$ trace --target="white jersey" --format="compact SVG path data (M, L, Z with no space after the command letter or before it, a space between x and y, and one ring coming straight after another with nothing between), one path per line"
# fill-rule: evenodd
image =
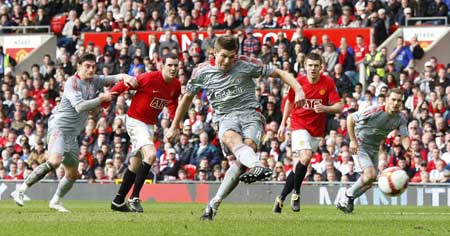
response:
M192 94L195 94L202 89L206 90L207 96L216 116L220 117L232 112L254 110L260 108L260 103L256 100L255 91L256 85L254 79L263 76L265 77L271 75L276 69L270 65L264 65L259 60L246 57L241 57L227 73L208 63L204 63L194 70L193 74L186 87L186 91Z
M74 107L84 101L96 98L103 87L106 80L101 77L95 76L90 82L83 80L82 81L76 73L75 75L71 77L65 82L64 91L60 104L53 112L49 120L49 129L58 129L67 134L70 135L78 136L85 126L88 116L88 111L77 112Z
M373 106L364 110L353 113L352 116L356 123L355 132L359 143L377 148L382 141L387 138L388 134L395 129L398 129L399 135L404 136L408 136L407 125L407 120L402 113L395 114L391 115L386 112L385 111L384 107Z

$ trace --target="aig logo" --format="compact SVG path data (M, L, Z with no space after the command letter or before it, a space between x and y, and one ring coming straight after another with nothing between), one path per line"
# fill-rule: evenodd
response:
M320 99L306 99L306 102L304 106L303 105L303 109L308 110L313 110L315 106L320 105L322 104L322 100Z
M161 110L168 104L168 100L163 99L155 97L154 97L150 104L150 108L151 106L152 108Z

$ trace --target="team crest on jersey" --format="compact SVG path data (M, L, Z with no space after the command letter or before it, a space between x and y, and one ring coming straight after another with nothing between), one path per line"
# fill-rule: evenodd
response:
M325 89L320 89L319 92L320 95L325 95L326 92Z
M300 140L299 143L300 146L304 146L305 142L302 140Z

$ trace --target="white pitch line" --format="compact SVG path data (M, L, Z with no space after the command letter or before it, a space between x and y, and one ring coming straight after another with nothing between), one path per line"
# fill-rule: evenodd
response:
M372 213L367 213L367 215L450 215L450 212L439 212L441 213L433 212L370 212Z

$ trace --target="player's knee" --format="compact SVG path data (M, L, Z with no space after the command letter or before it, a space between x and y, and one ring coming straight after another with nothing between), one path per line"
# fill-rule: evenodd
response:
M364 171L364 177L365 183L371 183L375 182L377 177L376 170L373 168L369 168Z
M310 162L312 157L312 152L309 150L302 150L300 153L300 162L304 165L306 166L309 165Z
M76 168L75 167L69 168L66 167L65 170L66 171L65 175L68 180L72 180L73 181L77 179L78 177L78 172Z
M142 159L138 157L134 157L130 159L130 165L129 163L128 169L134 173L137 173L141 165L142 161Z
M256 144L253 140L249 139L245 139L244 142L244 143L252 148L252 149L256 150Z
M234 146L235 143L236 145L238 141L240 144L242 141L242 137L241 139L240 135L235 132L231 130L229 130L225 132L222 137L222 142L229 147Z
M51 169L56 169L60 166L62 159L61 157L57 156L51 156L47 161L47 163L53 168Z

